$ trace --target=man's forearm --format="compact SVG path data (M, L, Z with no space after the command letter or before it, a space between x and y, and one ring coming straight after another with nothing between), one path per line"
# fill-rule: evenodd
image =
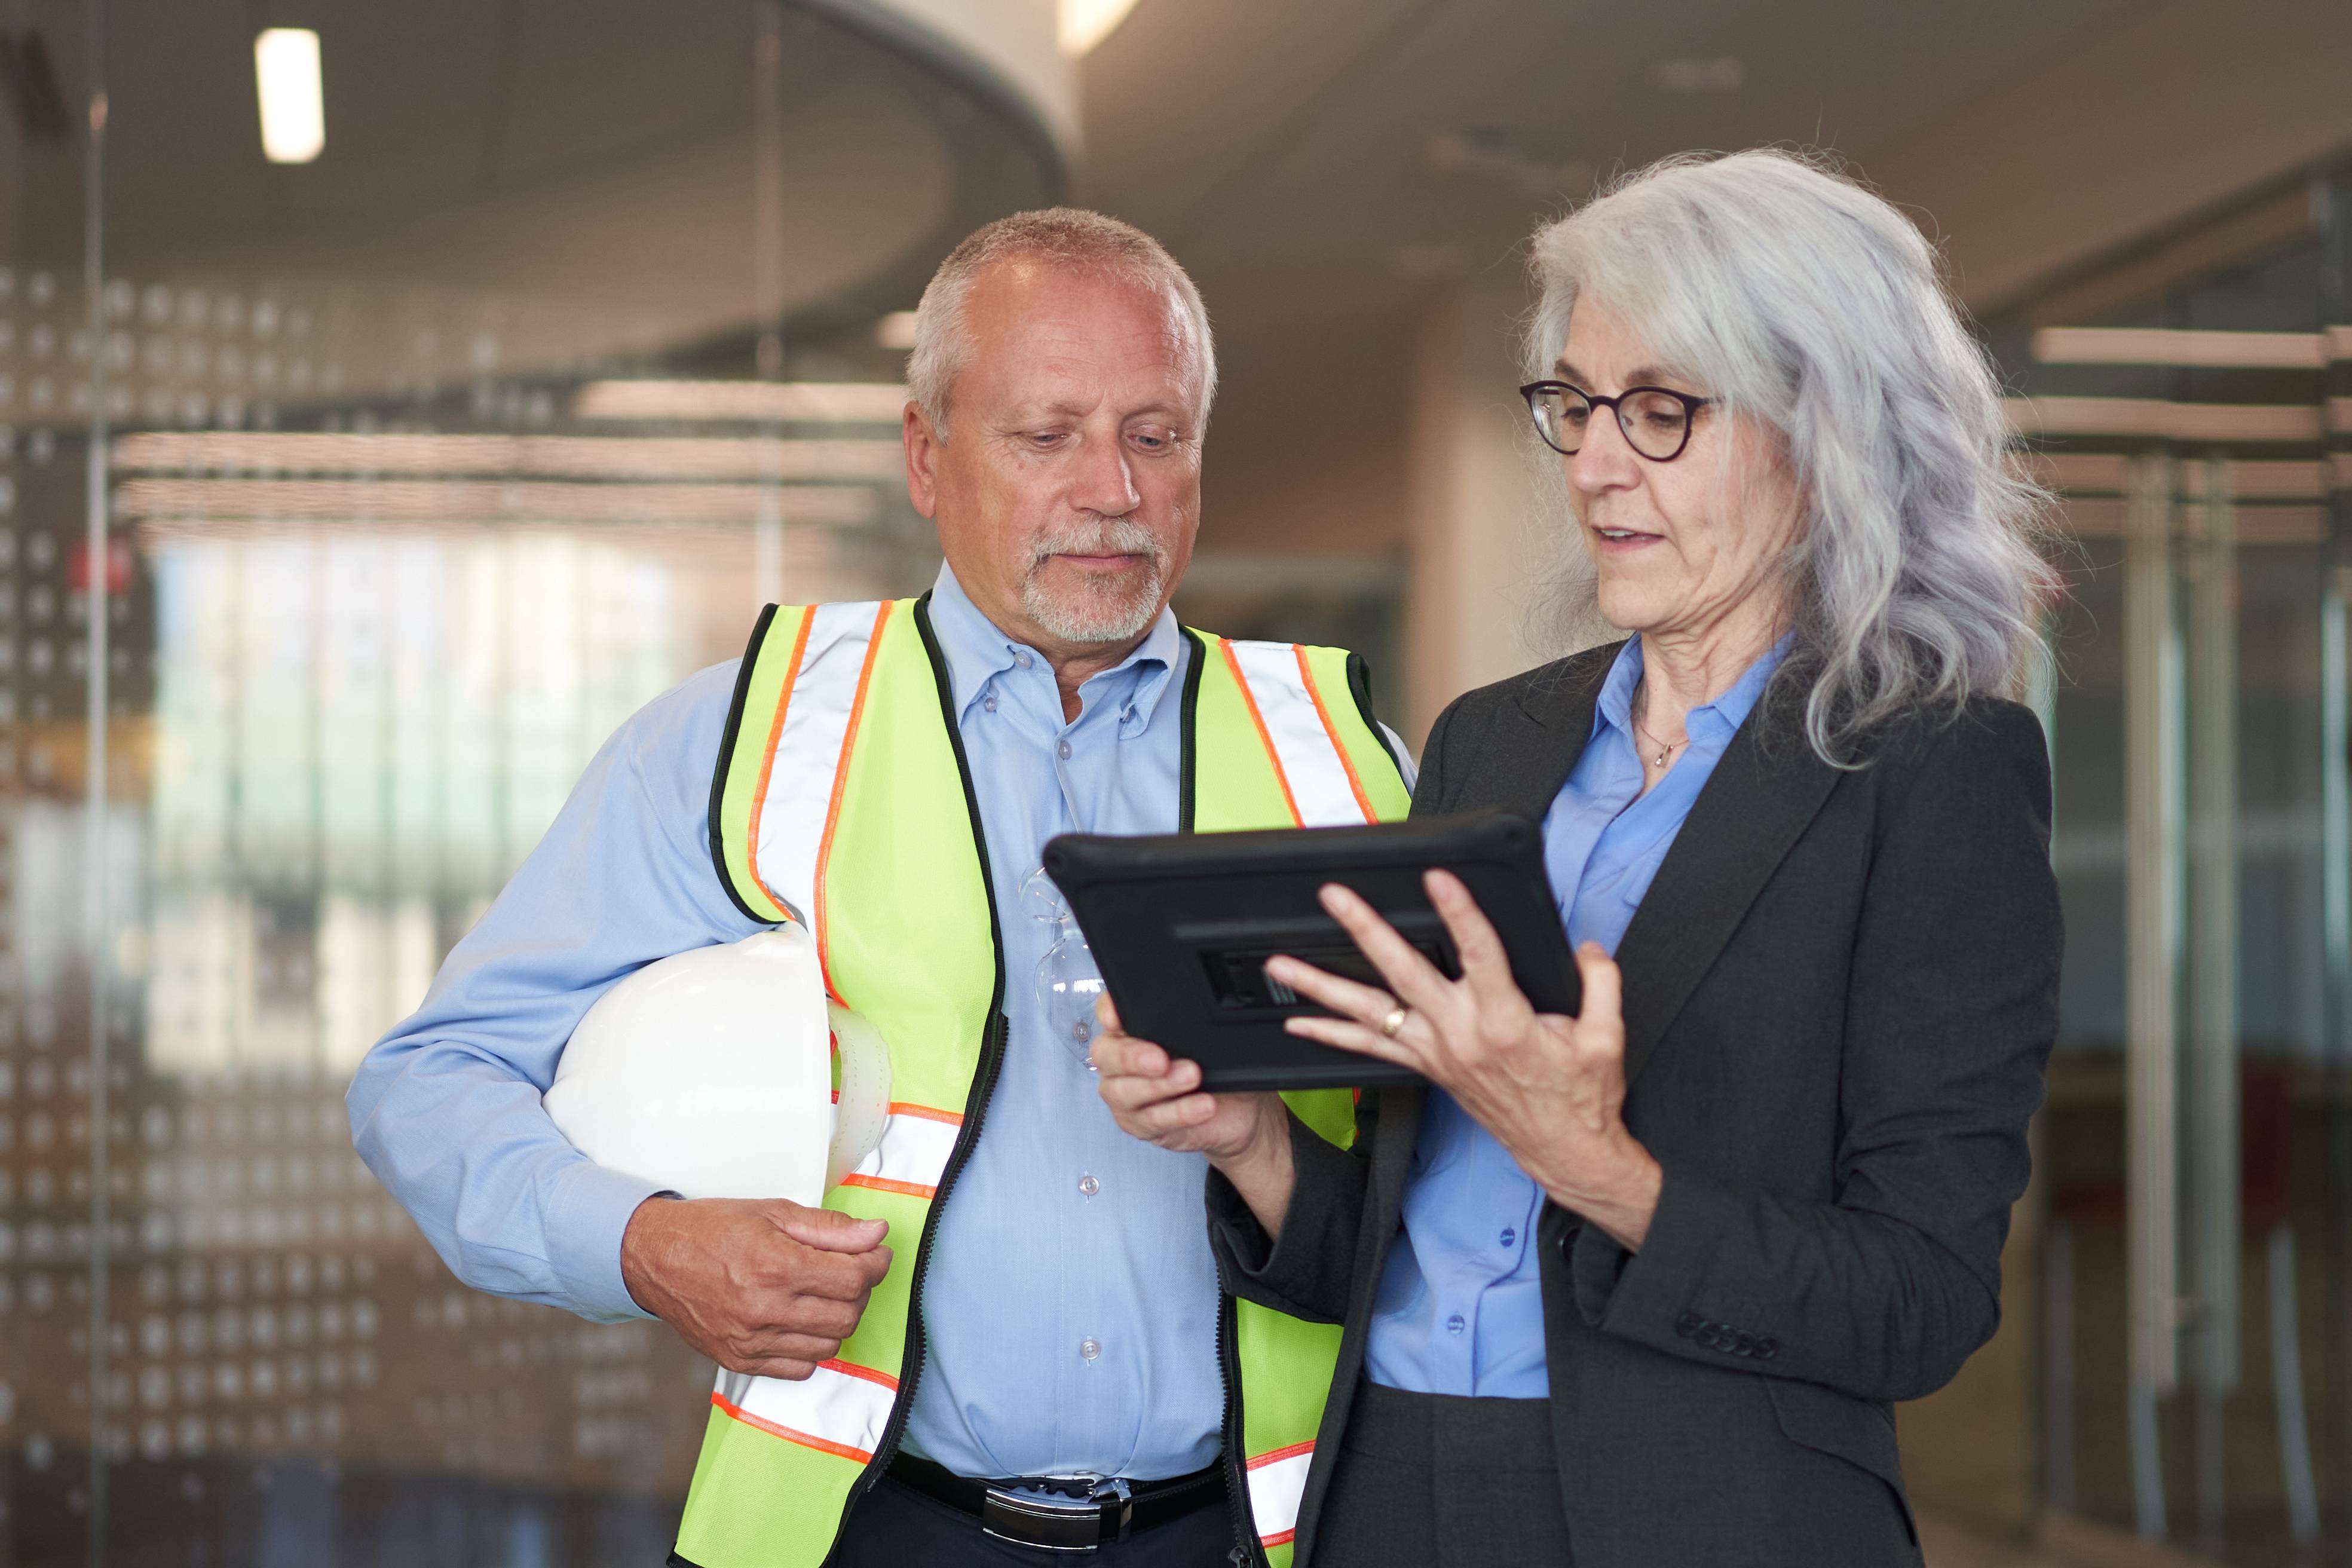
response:
M620 1247L631 1213L660 1186L596 1166L572 1148L546 1115L536 1088L453 1041L391 1041L371 1055L355 1078L351 1095L355 1147L366 1163L412 1216L450 1269L467 1285L499 1295L562 1307L600 1321L644 1317L621 1280Z

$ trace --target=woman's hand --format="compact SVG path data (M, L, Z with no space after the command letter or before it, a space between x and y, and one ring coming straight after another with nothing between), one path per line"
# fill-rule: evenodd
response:
M1586 942L1576 955L1582 981L1583 1011L1577 1019L1538 1014L1513 980L1500 939L1458 878L1433 868L1424 884L1460 954L1464 978L1450 982L1356 894L1336 884L1322 889L1321 901L1387 980L1394 994L1335 976L1293 958L1276 958L1266 964L1268 975L1341 1016L1293 1018L1285 1026L1293 1034L1412 1068L1452 1095L1555 1201L1600 1226L1630 1250L1639 1250L1654 1215L1661 1184L1660 1167L1622 1124L1624 1039L1619 970L1597 944Z
M1196 1061L1172 1058L1163 1047L1124 1033L1111 999L1104 994L1095 1005L1099 1029L1090 1055L1098 1075L1098 1091L1121 1129L1139 1140L1176 1152L1203 1152L1235 1188L1270 1237L1278 1237L1295 1181L1286 1111L1278 1095L1270 1092L1214 1094L1201 1091L1201 1069Z

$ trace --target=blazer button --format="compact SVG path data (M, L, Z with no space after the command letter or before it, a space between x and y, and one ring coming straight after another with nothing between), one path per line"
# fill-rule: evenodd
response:
M1685 1312L1679 1317L1675 1325L1675 1331L1680 1337L1694 1338L1706 1325L1705 1321L1694 1312Z
M1756 1354L1757 1343L1756 1337L1747 1331L1739 1331L1735 1336L1731 1352L1743 1357L1751 1357Z
M1769 1360L1773 1358L1779 1347L1776 1340L1769 1336L1764 1336L1758 1339L1755 1351L1756 1358L1761 1360Z

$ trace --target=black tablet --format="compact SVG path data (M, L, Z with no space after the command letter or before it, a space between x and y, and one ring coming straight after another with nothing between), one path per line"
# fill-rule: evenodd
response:
M1286 1034L1286 1018L1325 1012L1265 975L1265 960L1284 953L1372 985L1385 982L1317 899L1319 888L1334 881L1356 890L1450 978L1461 973L1453 942L1422 886L1425 870L1441 867L1460 877L1502 938L1517 984L1539 1011L1573 1015L1580 1005L1579 979L1544 868L1538 827L1513 814L1483 813L1368 826L1138 837L1064 834L1045 845L1043 864L1076 917L1128 1031L1202 1064L1204 1088L1232 1090L1358 1086L1416 1081L1410 1070Z

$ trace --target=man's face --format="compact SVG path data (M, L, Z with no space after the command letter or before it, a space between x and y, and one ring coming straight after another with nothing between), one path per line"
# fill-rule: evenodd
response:
M971 355L952 386L947 432L934 431L912 405L904 415L909 490L916 510L936 521L947 562L973 602L1001 628L1057 660L1133 642L1160 614L1189 561L1199 522L1201 363L1185 316L1172 298L1132 282L1019 258L991 267L976 280L965 301Z

